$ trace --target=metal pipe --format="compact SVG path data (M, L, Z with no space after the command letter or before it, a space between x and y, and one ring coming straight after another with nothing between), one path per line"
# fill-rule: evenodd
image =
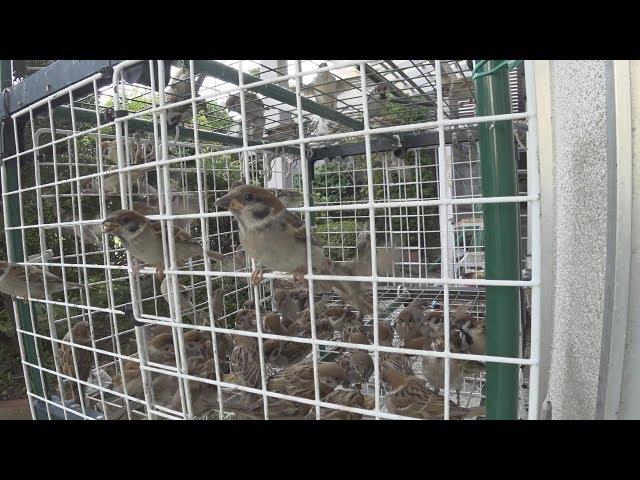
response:
M485 251L485 275L488 280L520 280L520 270L518 205L514 203L487 203L484 207ZM517 194L517 167L514 153L512 120L479 124L480 165L482 192L485 197L513 196ZM511 286L486 286L487 355L517 358L520 315L518 288ZM487 391L487 419L516 419L518 410L518 368L514 365L488 362L486 379ZM489 75L485 75L475 79L478 116L511 113L508 70L502 68ZM484 63L478 70L485 73L495 68L501 61L491 60Z
M20 226L20 218L18 194L9 195L9 193L19 189L18 178L18 158L2 162L2 184L4 217L7 226ZM16 331L22 358L27 358L30 363L39 364L34 337L30 335L17 333L18 328L28 332L34 332L32 320L28 304L21 300L15 300L14 305L14 312L16 323ZM9 117L5 117L2 121L0 140L1 144L0 157L8 157L16 154L14 127L15 123ZM7 260L14 261L26 260L22 246L22 239L24 232L16 229L11 231L6 231ZM45 396L43 379L36 368L23 366L24 374L28 378L27 387L28 393ZM11 87L12 81L11 60L0 60L0 91ZM29 401L32 417L36 418L32 399L29 394Z

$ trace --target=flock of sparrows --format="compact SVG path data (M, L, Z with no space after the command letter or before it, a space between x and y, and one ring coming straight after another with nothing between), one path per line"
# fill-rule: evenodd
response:
M245 267L247 258L255 259L257 267L249 279L252 286L260 285L267 270L294 274L294 284L274 278L274 311L261 312L262 332L300 338L335 339L355 345L352 349L343 349L335 359L318 363L319 396L323 401L351 407L367 408L361 387L369 382L375 370L371 353L354 347L373 343L372 328L365 325L363 318L374 310L368 282L340 280L313 280L314 292L324 299L318 303L307 291L307 247L310 252L313 274L345 276L371 276L370 239L366 234L358 238L359 261L334 261L325 256L322 244L300 218L286 209L301 197L298 191L282 190L273 191L239 182L214 203L218 208L229 210L237 222L242 250L225 253L210 250L192 237L188 230L193 219L175 219L169 235L177 268L198 255L219 263L217 270L228 271ZM238 385L262 389L262 362L269 367L265 381L268 391L314 400L315 394L311 343L282 339L264 339L260 350L256 336L215 334L218 369ZM415 356L380 351L380 373L386 389L386 409L391 413L425 419L441 419L444 413L444 359L422 356L422 378L414 373ZM147 216L160 213L158 205L135 201L129 209L110 212L100 225L76 225L64 227L88 245L102 246L102 232L117 237L136 261L132 274L138 275L143 263L155 268L163 296L168 296L162 225ZM417 299L403 309L393 323L381 321L377 326L380 345L391 346L396 336L405 348L444 351L444 313ZM34 266L20 266L0 260L0 291L15 297L44 299L65 289L85 288ZM211 335L199 330L188 330L183 335L187 374L212 380L217 379ZM449 343L452 352L485 354L485 324L462 308L451 319ZM150 327L146 349L149 361L169 366L176 366L175 336L169 327ZM62 373L86 382L94 363L94 353L88 348L73 348L63 342L58 350ZM351 87L328 71L319 73L313 82L302 89L303 94L334 110L338 92ZM183 397L176 376L155 372L150 375L155 403L179 410ZM142 166L155 158L155 148L135 135L128 143L129 164L142 167L127 172L128 183L141 182L152 167ZM247 136L253 140L262 140L265 133L264 102L249 90L244 94ZM139 399L145 398L139 361L126 361L120 374L114 378L113 389ZM267 403L270 418L315 418L315 409L307 404L269 396ZM199 415L217 403L218 388L208 383L187 380L194 415ZM82 180L80 191L120 195L120 176L115 164L105 176ZM477 416L481 410L461 408L459 396L466 362L451 359L451 386L458 394L457 403L450 402L450 418ZM190 91L189 70L183 68L165 91L168 103L184 99ZM260 417L263 406L262 396L241 390L239 412L250 417ZM369 116L380 116L389 99L387 84L378 84L368 97ZM256 306L248 303L235 315L236 330L257 332ZM90 348L92 337L89 322L79 321L62 340ZM376 253L378 275L391 275L398 252L382 247ZM322 408L322 419L360 419L362 414ZM191 104L169 110L168 122L174 126L191 113ZM117 142L103 141L101 147L104 161L117 164ZM240 114L240 95L229 95L225 107ZM216 319L222 315L222 289L217 289L213 300ZM176 196L172 204L172 214L191 213ZM192 302L178 285L181 310L193 308ZM128 411L120 408L107 412L110 419L124 418ZM345 305L327 304L331 294L338 295ZM79 402L85 388L71 389L74 400ZM310 302L314 302L315 321L311 323ZM64 221L70 223L72 218L66 214Z
M304 222L286 208L276 194L264 188L248 185L237 185L214 203L219 208L228 209L237 221L243 253L254 259L258 267L251 275L250 284L259 285L265 270L294 273L294 283L275 278L274 312L261 311L263 333L311 339L314 326L316 338L326 340L335 338L355 345L372 343L372 330L364 325L363 317L372 311L372 299L366 282L339 280L314 280L314 291L324 299L314 303L316 318L312 326L310 311L310 297L307 289L307 244L309 240L314 273L333 275L371 275L371 263L366 254L366 241L360 246L365 260L338 263L325 256L320 242L306 231ZM424 356L422 370L426 381L412 372L413 357L397 353L380 352L381 377L387 387L386 406L390 413L428 419L442 418L445 398L438 392L443 387L444 359ZM265 339L262 350L263 360L272 372L266 380L268 390L313 400L315 396L312 363L307 359L312 350L312 343L290 340ZM355 348L344 350L336 360L319 363L320 398L340 404L362 408L364 398L359 388L368 382L373 374L373 361L369 352ZM110 214L102 223L105 232L118 238L135 259L156 268L157 278L166 281L161 224L133 210L120 210ZM379 322L378 329L380 345L390 346L395 333L406 348L442 351L444 346L443 311L428 308L425 301L416 299L403 309L393 323ZM257 337L238 334L233 336L216 334L217 356L221 371L232 375L235 383L252 388L262 388L262 371ZM25 298L45 298L43 271L33 266L24 267L0 262L0 291ZM483 354L485 347L485 325L461 307L450 321L450 351ZM214 379L215 370L212 358L211 337L198 329L183 334L189 374ZM224 254L206 249L184 230L174 225L172 233L176 265L180 267L190 258L204 255L223 264L236 260L237 251ZM156 327L147 345L149 361L175 366L174 339L169 327ZM168 374L153 373L154 400L169 408L178 408L181 398L176 377ZM123 374L114 381L114 388L135 397L142 395L139 363L126 362ZM311 416L308 404L269 397L270 418ZM194 411L200 412L217 400L215 386L189 380ZM236 329L255 332L257 328L255 304L249 300L236 315ZM79 345L89 346L91 339L88 322L82 321L75 325L65 338ZM85 381L93 363L92 350L75 348L79 379ZM259 415L262 408L261 396L242 391L242 411L249 416ZM72 353L69 345L61 344L60 359L64 374L75 376ZM451 360L451 386L459 393L465 361ZM377 254L379 274L393 264L395 251L381 248ZM451 419L479 414L478 409L465 409L451 401ZM46 272L48 294L63 290L63 279ZM333 411L329 418L360 418L354 413ZM346 305L327 305L328 294L337 294ZM67 288L82 288L79 284L67 283ZM133 273L137 274L141 266L137 263Z

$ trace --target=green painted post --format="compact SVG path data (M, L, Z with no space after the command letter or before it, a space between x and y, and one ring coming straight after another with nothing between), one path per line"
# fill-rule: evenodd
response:
M0 154L3 158L16 154L13 122L10 118L2 119L2 144L3 150ZM9 240L11 255L6 258L14 261L21 261L25 258L22 246L22 230L11 230L6 232ZM17 194L3 198L7 203L7 226L20 226L19 199ZM5 167L7 192L18 189L18 182L17 159L6 161ZM33 331L33 326L28 304L19 300L18 306L19 323L24 331ZM44 389L37 369L28 366L28 376L31 392L44 397ZM0 87L2 91L11 86L12 76L10 60L0 60ZM25 352L28 361L33 364L38 364L36 352L35 340L31 335L23 334L22 339Z
M483 205L484 221L485 279L520 280L518 204L513 203ZM517 196L517 167L514 152L512 120L479 124L480 169L483 197ZM518 287L488 286L486 290L487 355L517 357L520 315ZM487 363L486 385L487 389L486 406L488 419L516 419L518 408L518 365ZM478 116L505 114L511 113L511 103L509 88L508 68L503 67L490 74L475 77ZM478 67L476 73L481 74L495 68L501 61L489 60Z

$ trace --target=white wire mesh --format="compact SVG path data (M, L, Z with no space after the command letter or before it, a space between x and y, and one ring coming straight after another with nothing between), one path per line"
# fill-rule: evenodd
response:
M466 408L483 404L484 364L487 360L521 365L520 417L537 418L537 382L531 381L534 403L528 404L529 366L537 366L536 330L539 235L535 218L539 207L535 128L515 138L526 156L520 172L527 183L516 197L486 198L480 192L476 124L504 118L531 124L533 90L527 77L527 112L513 87L513 114L482 118L474 117L475 93L470 69L459 61L384 61L361 62L288 61L276 68L268 61L221 62L237 76L232 84L201 72L202 61L176 65L152 61L128 61L116 66L111 86L98 88L99 74L14 114L16 155L2 160L5 226L8 201L18 199L21 225L6 229L20 231L24 253L36 259L11 258L21 269L28 264L61 276L61 292L46 291L43 299L28 293L33 332L16 322L18 333L34 340L35 356L28 357L21 340L22 363L36 372L44 391L38 394L27 381L30 405L39 404L49 418L236 418L326 417L337 412L364 418L409 418L389 412L387 401L390 390L381 377L381 354L402 353L421 382ZM334 262L370 262L371 272L349 276L306 274L311 327L305 336L266 330L262 318L277 307L275 295L288 272L268 272L258 287L247 283L257 264L242 251L237 220L213 205L236 181L275 189L290 210L303 216L307 238L312 231L322 242L324 254ZM480 355L451 348L446 321L443 351L407 347L397 335L385 346L375 325L396 321L401 310L418 297L450 319L465 304L473 317L483 320L485 285L510 285L531 291L531 322L523 325L521 358L513 359ZM515 202L521 205L523 249L532 257L531 280L484 280L483 203ZM335 294L321 300L312 280L362 281L372 293L373 313L363 316L363 329L370 343L349 343L338 329L326 335L321 325L328 307L344 303ZM131 208L160 223L165 282L154 266L139 268L124 243L102 232L100 225L110 212ZM326 401L318 369L320 362L333 362L354 349L372 354L373 372L346 388L363 393L363 402L354 407ZM314 389L296 396L268 389L283 368L265 360L265 342L296 342L307 355L298 359L312 364ZM231 335L257 339L258 382L249 385L231 373ZM227 255L224 262L209 262L195 255L183 265L178 264L173 226L189 231L204 247ZM364 125L358 130L307 111L303 97ZM291 105L255 92L259 86L282 86L296 100ZM255 327L243 330L236 322L246 300L254 300ZM376 257L384 246L397 251L391 270L378 273ZM17 158L19 189L6 191L6 164ZM423 357L435 361L445 384L437 386L423 370ZM80 322L88 322L89 338L82 340L64 335ZM143 67L149 73L146 85L126 74L131 66ZM398 144L399 135L415 135L418 147ZM458 387L451 372L466 364ZM257 72L264 78L250 81L238 72ZM313 155L330 146L336 153L318 159ZM451 405L444 401L441 415L449 419ZM111 107L116 118L104 118Z

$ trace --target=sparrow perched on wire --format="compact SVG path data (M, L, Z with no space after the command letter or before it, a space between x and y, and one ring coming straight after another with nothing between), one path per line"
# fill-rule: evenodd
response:
M391 368L388 368L382 371L382 377L389 387L386 399L386 407L390 413L422 419L433 420L443 419L445 398L429 390L423 380L416 376L407 374ZM459 419L484 415L485 407L463 408L450 401L449 418L454 419Z
M194 305L190 297L190 291L183 285L178 282L177 284L178 288L178 296L180 304L181 313L183 314L190 311L194 309ZM168 277L165 276L162 281L160 288L161 292L164 296L168 304L169 301L168 282Z
M99 224L75 224L68 226L62 226L61 229L65 232L78 238L85 246L88 245L96 246L100 248L102 247L102 232ZM71 223L75 221L70 213L65 211L65 216L63 222L67 223ZM98 218L93 219L98 221Z
M186 380L190 392L192 412L194 416L200 416L217 401L217 388L215 385L196 380ZM202 378L212 380L216 380L215 367L214 359L206 360L201 357L196 357L188 364L188 374ZM170 403L169 408L176 410L180 410L181 404L181 396L176 384L176 390Z
M76 348L75 345L86 347L91 346L91 339L90 326L87 321L80 321L73 326L66 334L62 340L73 343L74 346L61 344L59 348L61 370L64 374L82 381L86 381L93 366L93 351L82 348ZM76 403L80 404L80 397L84 398L84 393L87 387L79 382L80 396L75 385L73 386L72 391L73 398ZM74 352L77 366L77 374L75 369L73 356Z
M245 109L245 116L247 120L247 135L249 139L258 141L262 140L265 126L265 119L264 115L265 109L264 102L254 92L248 91L244 91ZM230 111L241 115L241 103L240 94L230 94L225 103L225 107Z
M389 101L388 85L385 83L378 83L368 96L367 101L369 120L379 120L379 118L387 108Z
M45 299L45 280L49 294L60 292L64 290L64 285L63 280L55 275L48 272L44 273L41 269L34 266L26 266L26 273L24 266L18 265L5 261L0 261L0 292L10 295L12 298L21 297L27 302L30 298ZM84 288L84 286L76 283L67 282L66 286L68 290ZM27 279L29 285L27 288Z
M109 167L106 172L113 172L102 175L103 194L109 196L116 196L120 195L120 180L118 166ZM156 167L153 166L133 170L129 170L121 172L124 177L125 184L133 184L144 177L147 172ZM94 176L80 181L80 189L82 193L100 193L100 176Z
M319 104L335 110L337 106L337 98L338 94L353 88L349 83L337 77L328 70L323 72L319 72L311 82L301 88L301 94L312 99ZM329 65L325 62L318 65L318 68L324 68Z
M364 396L359 389L336 389L324 398L324 402L350 407L366 409ZM320 420L361 420L362 414L347 411L322 407L320 410ZM306 417L312 419L316 419L316 412L315 407L311 407Z
M178 70L176 75L171 78L165 89L165 100L167 104L178 102L190 98L191 87L190 76L190 69L184 66ZM192 115L192 107L191 103L187 103L176 107L171 107L167 109L167 127L170 129L176 127L181 121L189 119ZM203 73L195 76L194 80L196 96L206 77ZM206 101L200 101L196 103L196 111L207 111L207 106Z
M119 238L134 258L156 267L158 276L163 277L165 268L164 261L161 223L148 220L145 216L130 210L120 210L110 214L102 223L105 231ZM174 239L176 262L178 266L183 265L190 257L202 256L202 246L190 236L192 235L175 226L171 233ZM208 257L217 260L221 260L225 257L220 253L209 250L206 253ZM133 274L138 274L141 266L135 266Z
M249 185L242 185L232 188L228 194L216 200L216 206L230 211L239 223L239 234L240 240L247 254L256 260L260 267L252 274L251 281L252 285L258 285L262 279L262 268L295 273L297 280L303 283L303 275L307 273L306 247L307 239L304 222L286 209L273 193L263 188ZM312 263L315 271L326 273L330 272L330 262L325 256L320 242L312 235L311 240Z
M357 314L350 309L346 307L342 307L337 305L333 305L326 308L324 312L324 316L330 321L335 330L341 331L348 322L355 321L357 318Z

